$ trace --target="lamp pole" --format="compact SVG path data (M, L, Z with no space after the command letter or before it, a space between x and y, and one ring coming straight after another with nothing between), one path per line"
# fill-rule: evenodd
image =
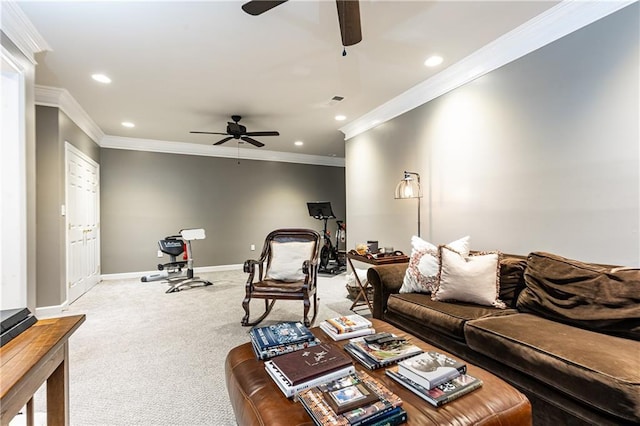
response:
M418 207L418 216L417 221L418 227L418 231L417 233L418 237L421 237L421 188L420 175L416 172L404 171L405 179L412 175L416 176L417 183L417 187L418 193L414 195L417 199Z

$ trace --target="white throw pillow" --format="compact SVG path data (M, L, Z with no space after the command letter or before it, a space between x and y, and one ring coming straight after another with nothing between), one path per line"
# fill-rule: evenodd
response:
M455 301L475 303L481 305L492 306L504 309L505 305L499 298L500 256L499 252L484 253L467 257L463 257L457 252L445 246L441 246L439 250L441 262L439 277L439 284L436 290L432 295L432 300L441 301Z
M271 241L271 261L265 276L265 279L277 280L289 282L301 281L305 279L305 275L302 271L303 262L310 259L314 248L314 242L281 242Z
M400 293L411 293L415 292L430 293L436 289L437 285L437 276L439 271L440 263L437 246L414 235L411 240L412 246L412 251L408 267L403 280L403 284L400 289ZM446 245L467 257L469 253L469 236L465 236Z

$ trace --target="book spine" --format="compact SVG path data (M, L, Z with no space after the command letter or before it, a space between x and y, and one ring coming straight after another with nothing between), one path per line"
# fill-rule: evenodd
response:
M305 348L319 344L319 341L312 340L308 342L303 342L295 344L287 345L276 347L266 350L260 351L258 356L260 360L265 360L281 355L288 353L294 352Z
M371 328L367 328L353 331L354 332L337 333L330 325L324 322L320 324L320 328L330 337L335 341L344 340L374 334L375 330Z
M376 419L380 419L389 415L390 412L395 410L399 411L402 409L399 407L395 407L390 405L380 411L379 411L372 415L358 421L349 424L352 426L359 426L368 425L372 422L375 422Z
M386 370L386 374L402 386L432 405L436 407L440 405L437 401L431 398L426 394L422 392L414 387L409 383L408 383L400 377L399 377L392 371Z
M343 347L347 353L348 353L359 362L367 368L371 370L377 369L381 367L376 363L367 357L355 348L348 344Z
M316 419L315 415L308 405L305 399L301 399L297 400L299 401L309 416L312 420L314 424L314 426L322 426L322 424Z
M403 424L407 421L407 415L406 410L400 409L400 411L393 413L382 419L371 424L366 425L368 426L395 426Z

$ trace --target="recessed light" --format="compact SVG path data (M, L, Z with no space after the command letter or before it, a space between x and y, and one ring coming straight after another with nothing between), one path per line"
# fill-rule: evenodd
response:
M135 124L131 122L122 122L121 125L128 128L132 128L135 127Z
M339 121L343 121L346 120L346 116L342 115L336 115L335 118L335 120Z
M96 81L106 84L111 83L111 79L105 75L103 74L93 74L91 77Z
M443 62L443 58L442 57L437 55L434 55L425 60L424 65L428 67L434 67L439 65Z
M303 141L296 141L295 140L294 145L298 146L302 146L304 144Z

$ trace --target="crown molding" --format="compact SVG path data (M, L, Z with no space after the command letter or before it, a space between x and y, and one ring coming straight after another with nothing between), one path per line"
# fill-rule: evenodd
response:
M340 128L347 140L434 99L525 55L559 39L604 17L638 1L639 0L601 1L566 0L502 36L430 78Z
M34 54L43 51L52 50L46 41L39 33L19 6L13 0L0 0L1 14L0 27L2 31L33 64L37 64Z
M95 142L100 145L101 141L104 137L104 133L100 128L66 89L37 85L35 85L35 105L57 107L61 110L81 129Z
M218 157L246 160L269 161L328 166L335 167L345 167L345 159L341 157L330 157L274 151L243 148L235 148L209 145L177 142L104 135L99 146L106 148L177 154Z

